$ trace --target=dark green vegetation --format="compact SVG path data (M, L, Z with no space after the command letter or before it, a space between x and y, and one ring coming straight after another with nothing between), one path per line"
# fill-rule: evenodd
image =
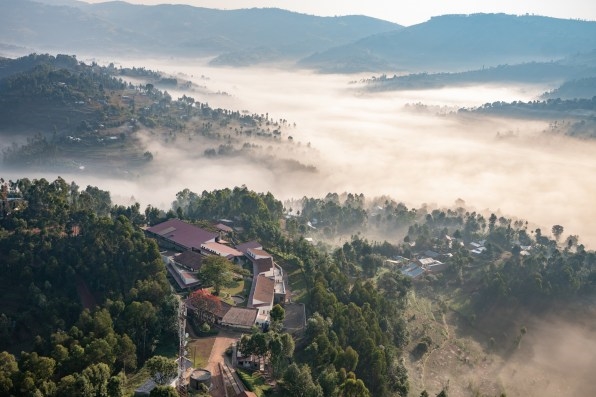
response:
M134 370L150 357L158 346L176 342L176 317L177 303L166 280L165 270L155 242L146 239L138 226L144 217L138 211L138 205L127 208L112 207L109 193L91 186L81 191L75 183L69 184L60 178L54 181L22 179L16 182L2 183L2 213L0 217L0 289L2 293L0 349L9 349L16 357L6 352L0 381L1 395L115 396L122 395L125 384L124 374Z
M193 157L241 156L262 162L277 162L277 166L310 172L316 169L291 159L280 161L264 148L275 144L294 145L293 137L285 135L284 130L289 128L287 120L272 120L267 116L213 108L184 95L176 101L165 91L157 90L156 86L183 85L188 84L142 68L118 69L111 65L106 67L80 62L73 56L60 55L56 56L33 54L16 60L0 59L0 134L6 142L12 140L13 145L4 149L3 162L5 167L68 170L83 168L92 172L123 174L148 166L155 155L146 149L146 142L154 141L172 147L182 147ZM136 85L125 82L123 78L140 79L147 82Z
M435 89L453 86L471 86L485 84L508 84L515 83L520 84L549 83L564 80L571 80L560 88L547 94L549 98L564 98L568 99L579 98L591 98L595 92L592 79L585 77L596 75L596 67L593 63L570 64L566 59L555 62L533 62L510 65L502 65L464 72L442 73L419 73L388 77L384 75L365 80L367 90L377 91Z
M217 10L181 5L164 4L157 6L134 5L123 2L107 2L100 4L90 4L75 2L67 6L59 6L41 1L19 0L5 0L0 7L0 36L5 43L28 48L43 48L47 50L114 56L118 55L146 57L150 54L166 56L182 56L195 57L218 56L214 62L218 64L241 65L284 60L294 60L331 47L344 44L373 34L399 29L400 25L364 16L327 18L301 14L278 9Z
M490 116L507 117L538 120L545 120L549 121L548 133L558 133L580 138L596 138L596 95L588 99L554 99L538 100L526 102L520 101L515 101L510 103L500 101L491 103L487 103L479 107L470 109L462 108L457 112L461 115L477 114Z
M187 190L179 193L167 215L148 207L142 215L137 204L128 208L111 205L109 193L92 187L83 190L58 178L55 182L22 180L2 184L3 209L0 234L3 348L12 351L4 354L0 383L4 394L83 395L118 395L124 391L125 376L151 357L162 343L176 344L175 323L176 301L170 294L155 242L145 239L138 226L176 215L190 221L210 221L223 218L234 219L245 230L235 237L244 241L257 237L290 273L297 269L300 283L291 275L290 288L304 288L299 300L305 302L309 319L304 334L294 340L274 322L268 332L256 332L241 341L244 351L269 358L282 394L314 396L406 396L411 391L405 362L411 353L415 360L423 360L435 347L435 337L408 333L411 290L434 297L477 324L500 307L523 306L536 310L547 310L554 301L570 301L583 296L593 296L596 280L596 254L580 245L577 236L564 237L564 226L553 225L551 239L539 229L531 231L524 221L466 211L462 206L454 209L411 209L390 200L367 200L361 195L329 195L323 199L303 199L302 213L286 219L283 205L270 194L255 193L244 187L196 194ZM432 250L447 263L444 272L425 274L413 284L389 258L413 258L415 253ZM302 237L331 238L342 232L341 226L367 232L372 230L403 231L403 242L371 242L357 234L338 247L310 243ZM477 241L484 249L479 254L470 253L469 244ZM317 215L319 230L307 226L311 215ZM527 329L523 326L517 339L518 346ZM274 317L279 322L284 313L278 308ZM246 375L246 382L260 383L257 378ZM161 359L153 358L150 367ZM495 337L493 343L504 343Z

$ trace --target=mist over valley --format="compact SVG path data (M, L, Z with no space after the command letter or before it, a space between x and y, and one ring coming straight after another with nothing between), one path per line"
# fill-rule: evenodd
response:
M92 396L130 396L148 377L160 384L163 371L169 371L177 389L162 385L153 390L186 395L184 364L173 366L173 357L193 357L189 365L209 372L215 387L194 390L197 396L223 396L223 391L257 390L261 395L325 397L582 396L596 393L590 374L596 371L596 231L590 221L596 217L596 22L525 14L479 13L432 16L428 21L408 27L363 15L323 17L270 8L226 10L167 4L157 6L111 2L90 4L74 0L8 0L0 5L0 292L0 395L75 395L83 384ZM224 357L242 353L258 357L263 362L233 369ZM176 237L187 233L205 239L187 246Z
M98 185L109 186L115 196L128 199L132 196L144 205L151 204L167 209L174 195L184 188L200 191L244 184L258 191L270 191L281 198L321 197L330 192L362 192L368 197L387 195L410 206L426 203L432 206L450 207L460 198L477 211L495 211L509 216L520 217L544 228L554 224L564 224L570 234L578 234L583 244L593 244L596 237L591 227L582 221L584 216L594 214L592 199L595 193L590 183L596 164L592 156L595 143L548 133L549 121L541 121L457 115L457 110L494 102L532 101L553 87L540 84L458 87L433 90L368 93L361 84L348 84L358 76L318 74L307 71L287 71L270 68L213 68L200 59L185 63L185 59L159 60L135 60L115 61L117 67L142 67L161 71L182 81L192 81L195 87L207 87L204 93L165 87L173 99L188 95L213 107L267 115L271 120L286 119L288 125L284 130L283 141L291 136L294 143L278 148L264 142L264 150L275 157L295 161L305 167L293 169L269 163L257 153L250 161L243 157L219 159L204 157L205 148L212 146L196 137L191 141L182 134L178 140L167 144L141 131L145 147L154 155L153 160L146 168L109 182L93 179ZM95 172L88 164L84 170L72 175L72 179L83 181ZM56 173L70 179L70 173ZM429 107L421 111L417 103Z

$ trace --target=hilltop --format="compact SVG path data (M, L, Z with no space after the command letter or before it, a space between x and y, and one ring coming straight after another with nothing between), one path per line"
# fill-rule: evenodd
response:
M0 136L5 143L13 142L3 148L3 163L5 167L34 169L75 170L124 175L150 165L156 153L152 153L150 147L172 148L182 151L194 159L203 158L240 157L251 163L274 164L277 171L314 172L315 168L298 161L299 156L288 151L273 153L264 149L274 146L294 147L294 138L288 134L290 126L287 120L272 120L266 115L211 107L188 96L174 99L162 88L194 89L193 83L142 68L118 68L80 62L73 56L32 55L14 60L4 59L0 62Z
M559 59L578 52L592 51L596 46L596 22L558 19L554 18L528 15L518 16L503 14L474 14L470 15L448 15L433 17L429 21L396 31L377 34L352 43L315 54L302 60L300 65L331 72L390 71L424 71L431 72L460 71L500 65L536 61L547 61Z
M378 33L399 29L400 25L365 16L319 17L272 8L266 9L217 10L190 6L165 4L154 6L135 5L119 1L91 4L80 2L71 2L66 5L55 6L30 0L7 0L2 3L0 19L0 36L5 43L45 51L72 53L92 53L96 55L111 55L217 57L214 63L223 64L243 65L265 62L294 61L307 55Z

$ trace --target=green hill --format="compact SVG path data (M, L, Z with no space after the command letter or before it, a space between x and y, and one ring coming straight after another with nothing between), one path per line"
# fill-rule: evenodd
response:
M0 60L0 143L4 144L3 154L3 167L29 167L62 170L92 168L101 174L126 173L150 163L154 156L147 148L147 143L152 142L185 150L193 158L201 157L242 156L261 163L276 161L276 169L291 169L312 172L314 168L287 157L282 158L264 149L273 145L294 145L293 138L285 134L289 126L286 120L271 120L268 116L211 107L185 95L177 99L155 87L177 87L182 90L192 87L191 83L140 68L119 69L80 62L73 56L60 55L56 56L34 54L15 60ZM128 77L144 83L126 83Z
M71 53L92 53L96 55L133 54L142 55L211 56L226 55L218 62L236 61L241 54L254 53L260 56L250 62L286 60L295 60L313 53L354 41L373 34L399 29L400 25L364 16L332 17L319 17L271 8L263 9L218 10L181 5L164 4L155 6L135 5L119 1L115 1L96 4L76 3L58 6L44 4L30 0L5 0L0 7L0 35L5 43L33 48Z
M316 54L302 60L300 65L333 72L423 70L428 72L439 71L459 71L499 65L536 61L548 61L561 58L579 52L592 51L596 46L596 22L560 19L537 16L517 16L502 14L473 14L471 15L447 15L432 18L426 22L396 31L374 35L349 44Z

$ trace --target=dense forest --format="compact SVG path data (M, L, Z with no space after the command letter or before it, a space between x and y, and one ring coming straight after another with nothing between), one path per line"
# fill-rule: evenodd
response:
M166 345L177 345L176 322L177 299L170 290L155 241L145 238L140 226L176 217L201 224L224 218L236 220L239 242L256 238L288 268L298 272L308 317L305 333L293 342L273 324L270 330L257 331L243 341L247 349L273 357L281 395L334 396L407 396L411 388L403 357L413 353L405 313L412 291L441 290L444 285L461 285L471 292L468 309L479 315L494 305L541 305L592 295L596 286L596 254L580 244L578 235L564 238L564 226L554 225L548 233L528 229L528 222L467 211L462 205L452 209L411 208L386 198L368 199L358 194L330 194L321 199L305 198L293 201L291 210L269 193L257 193L243 186L197 194L187 189L178 193L167 213L150 205L142 213L138 204L127 207L112 204L109 192L90 186L83 189L58 177L55 181L35 180L2 181L2 207L0 237L2 304L1 309L2 357L0 386L4 395L85 396L125 396L126 375L134 372ZM412 260L430 249L445 258L446 271L413 280L394 267L395 257ZM403 239L378 242L363 237L373 229L401 231ZM342 233L344 229L360 231L340 245L323 243ZM471 254L468 244L482 240L483 250ZM316 245L305 237L320 240ZM311 227L316 216L318 228Z
M0 221L0 251L2 303L1 349L9 349L3 355L0 386L2 395L78 396L102 395L119 396L124 392L124 380L121 374L133 371L153 354L159 344L176 343L176 327L177 301L170 291L156 242L146 239L138 226L144 217L138 213L138 205L123 209L112 205L109 193L90 186L83 190L59 178L54 181L21 179L15 182L1 180L3 210Z
M583 78L575 79L567 81L557 88L544 94L542 99L554 99L559 98L563 99L586 98L591 98L595 96L596 92L596 77L587 77Z
M418 73L388 76L385 74L362 80L367 90L378 91L434 89L452 86L462 86L484 84L494 84L519 83L523 84L538 83L573 79L579 76L584 76L594 74L593 67L581 64L573 64L560 61L556 62L531 62L520 64L491 66L482 69L459 72L425 73ZM584 97L575 95L571 99L577 97Z

